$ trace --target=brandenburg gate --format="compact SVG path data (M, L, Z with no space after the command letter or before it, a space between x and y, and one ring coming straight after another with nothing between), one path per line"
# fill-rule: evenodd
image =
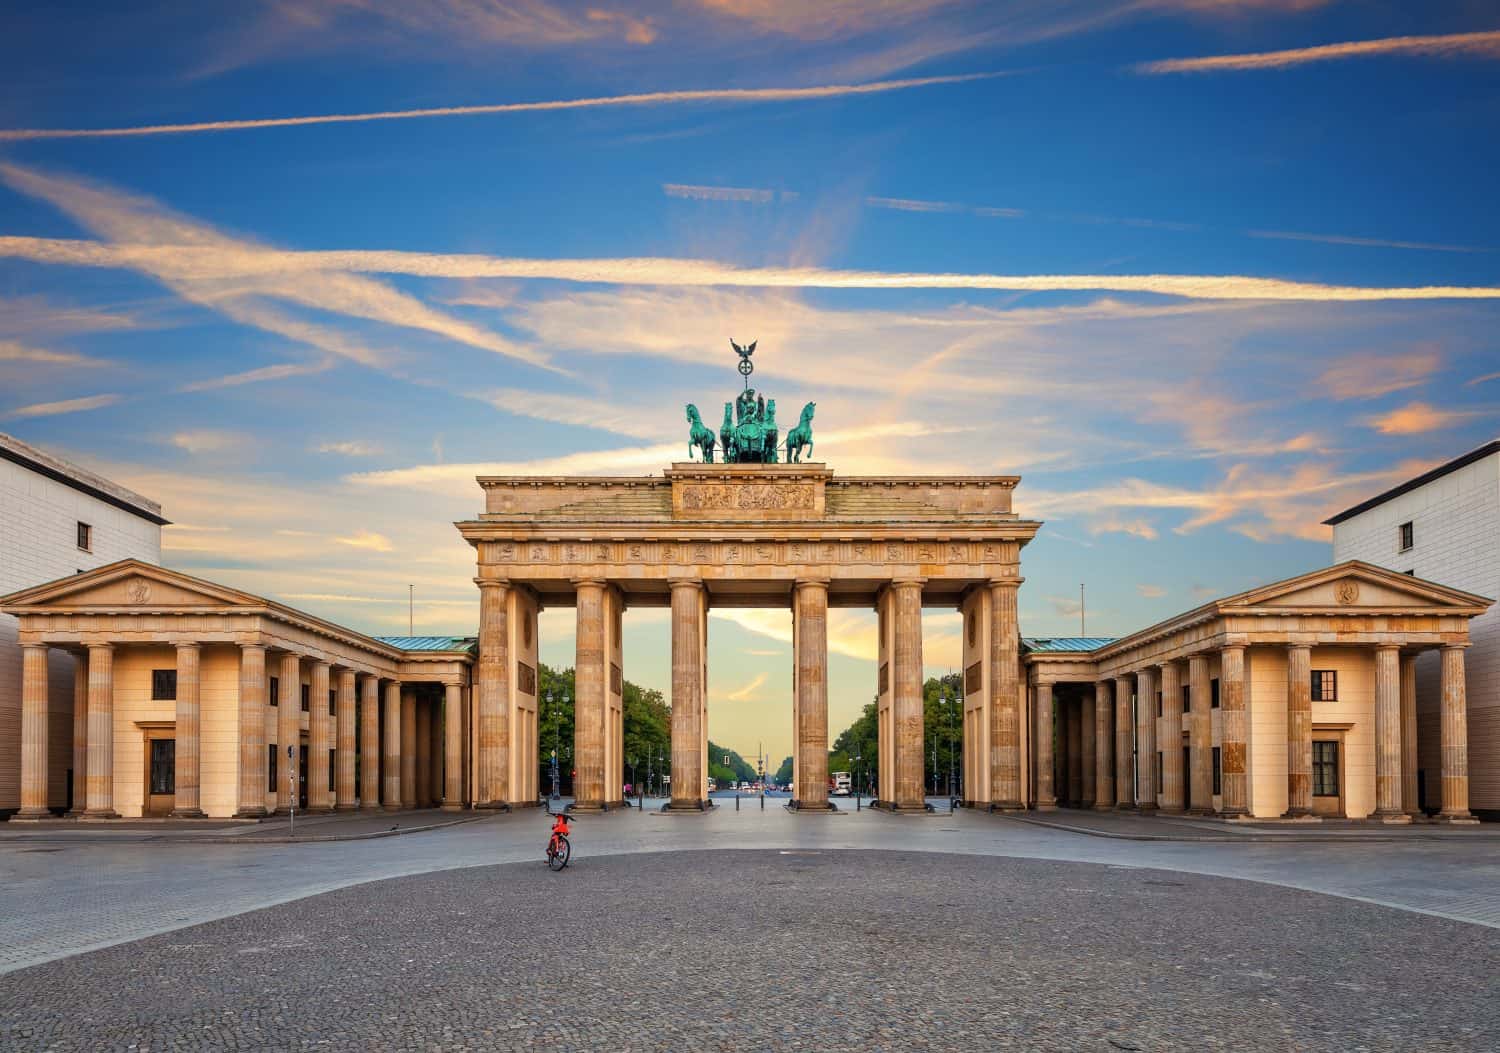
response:
M747 389L725 409L721 463L712 462L715 437L688 406L693 441L706 460L673 464L658 477L480 477L485 511L456 527L477 552L477 582L481 595L477 684L478 805L498 808L537 801L537 612L546 605L576 608L575 721L576 808L606 809L623 803L622 614L627 607L671 607L671 809L707 808L707 632L710 607L790 608L793 616L794 808L828 809L827 614L829 607L874 607L878 617L878 803L894 810L923 810L923 606L963 612L964 784L970 805L1016 808L1025 806L1025 687L1018 649L1017 599L1021 550L1041 526L1011 512L1016 476L840 477L824 464L797 460L811 445L812 402L783 445L777 442L774 407L748 387L748 353L738 347Z

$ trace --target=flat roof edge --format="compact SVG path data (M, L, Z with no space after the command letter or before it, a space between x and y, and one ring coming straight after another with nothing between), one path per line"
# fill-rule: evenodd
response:
M32 446L8 434L0 432L0 457L10 461L78 491L160 526L169 525L170 521L162 516L159 504L96 474Z
M1500 451L1500 439L1496 439L1426 472L1370 498L1323 521L1323 525L1335 526L1351 518L1495 453Z

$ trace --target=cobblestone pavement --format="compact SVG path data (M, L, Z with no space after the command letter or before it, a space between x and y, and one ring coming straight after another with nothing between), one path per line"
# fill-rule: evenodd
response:
M69 1050L190 1048L738 1050L913 1049L1491 1049L1500 1027L1500 1005L1482 989L1500 951L1496 930L1267 885L1117 866L900 851L835 852L810 849L581 855L570 869L554 875L539 861L424 874L347 889L0 976L0 1047Z
M676 815L634 810L578 819L574 841L582 858L663 850L752 849L884 849L1098 863L1249 880L1334 895L1500 928L1500 850L1490 841L1326 844L1142 842L1094 837L963 811L951 815L895 816L877 812L794 814L768 803L768 808L718 808L707 814ZM0 841L0 973L365 882L450 869L538 859L549 821L538 811L524 810L442 829L385 839L304 844Z

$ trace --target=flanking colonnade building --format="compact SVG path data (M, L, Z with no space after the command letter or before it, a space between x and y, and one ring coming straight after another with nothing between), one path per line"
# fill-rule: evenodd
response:
M636 606L671 609L671 809L707 808L707 613L714 607L783 607L793 612L794 807L821 810L828 806L827 621L829 607L863 607L877 612L878 803L895 811L923 810L923 608L957 609L963 615L964 799L974 808L1021 809L1069 804L1256 817L1339 815L1403 822L1423 805L1450 820L1468 819L1464 656L1469 620L1489 608L1487 599L1354 561L1218 601L1119 640L1025 641L1017 619L1021 551L1042 525L1012 512L1016 476L840 477L824 464L678 464L651 478L483 477L484 511L456 527L476 553L478 637L372 638L285 605L132 558L58 577L0 597L0 609L17 623L19 728L0 749L20 758L16 817L264 816L302 799L308 809L517 807L538 803L538 612L547 605L576 611L575 746L577 808L606 809L623 803L623 612ZM1415 731L1414 654L1441 654L1441 716L1435 735Z

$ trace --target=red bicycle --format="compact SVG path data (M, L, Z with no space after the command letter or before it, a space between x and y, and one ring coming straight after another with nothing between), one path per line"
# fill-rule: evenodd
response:
M556 813L546 852L548 867L554 871L559 871L568 865L571 853L569 817L564 813Z

